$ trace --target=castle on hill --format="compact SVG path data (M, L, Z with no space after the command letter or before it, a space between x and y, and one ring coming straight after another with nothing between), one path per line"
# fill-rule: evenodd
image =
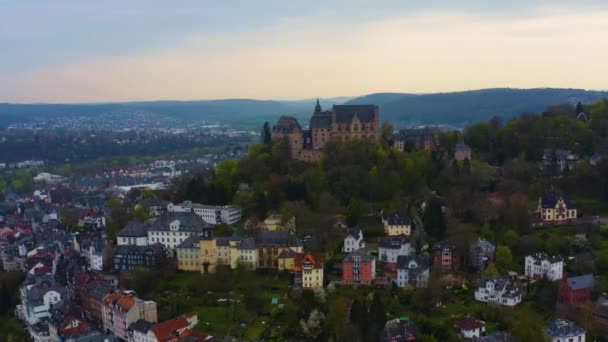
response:
M296 118L289 116L281 116L278 122L272 129L272 141L284 140L287 142L291 158L306 161L314 161L320 158L322 150L328 141L335 138L345 141L352 139L367 139L375 141L379 139L379 110L377 105L334 105L330 111L323 111L318 99L314 112L310 120L309 129L302 129Z

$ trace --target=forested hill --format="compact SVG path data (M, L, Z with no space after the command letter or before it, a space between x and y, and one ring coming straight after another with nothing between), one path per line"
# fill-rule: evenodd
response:
M578 102L587 103L592 103L608 97L608 91L588 91L580 89L565 89L549 88L527 89L496 88L461 92L426 94L415 95L411 94L380 93L363 96L347 102L352 104L365 103L374 103L380 106L382 120L391 122L398 126L403 126L429 124L445 124L459 126L485 121L494 116L498 116L507 119L526 113L539 113L548 107L568 103L574 105Z
M608 92L550 88L536 89L510 89L502 88L449 93L422 94L380 93L362 96L357 98L349 97L322 99L321 104L325 109L334 104L376 104L380 106L382 120L391 122L398 126L426 124L441 124L458 126L485 121L497 115L507 119L525 113L539 112L550 106L568 103L591 103L608 97ZM263 121L274 121L281 115L293 115L306 122L311 114L316 100L284 101L240 99L220 100L127 102L125 103L81 104L16 104L0 103L0 127L16 122L60 116L97 116L118 111L122 113L135 112L144 112L191 121L199 121L232 123L252 128L260 126Z

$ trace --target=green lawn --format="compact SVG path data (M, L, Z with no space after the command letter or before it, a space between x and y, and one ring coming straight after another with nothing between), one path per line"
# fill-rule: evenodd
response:
M199 322L195 329L201 331L208 333L228 334L232 327L232 309L229 305L223 306L210 307L208 306L195 308L194 311L197 312Z

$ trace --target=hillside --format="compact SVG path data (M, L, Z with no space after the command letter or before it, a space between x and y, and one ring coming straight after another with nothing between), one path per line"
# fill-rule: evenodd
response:
M496 88L461 92L414 95L412 94L373 94L361 97L347 103L375 103L379 105L382 113L382 120L392 122L398 126L430 124L446 124L460 126L486 120L496 115L508 119L526 113L534 113L539 112L550 106L567 103L576 104L577 102L590 103L608 97L608 92L602 91L589 91L578 89L561 89L549 88L527 89Z
M322 108L329 108L334 104L376 104L380 106L382 120L391 122L398 126L404 126L428 124L439 124L459 126L486 120L496 115L507 119L526 113L539 112L550 106L566 103L591 103L608 97L608 92L550 88L522 89L499 88L460 92L427 94L376 93L354 98L345 97L321 99ZM131 111L142 111L189 121L199 121L231 123L241 127L259 127L263 121L274 121L281 115L292 115L306 122L313 110L316 99L292 101L259 100L247 99L226 99L222 100L130 102L124 103L80 104L14 104L0 103L0 127L13 123L57 116L96 116L117 111L122 113Z

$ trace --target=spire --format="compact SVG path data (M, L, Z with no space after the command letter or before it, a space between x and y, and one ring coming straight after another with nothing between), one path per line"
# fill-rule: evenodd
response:
M315 113L320 113L322 110L319 100L319 98L317 98L315 109Z

